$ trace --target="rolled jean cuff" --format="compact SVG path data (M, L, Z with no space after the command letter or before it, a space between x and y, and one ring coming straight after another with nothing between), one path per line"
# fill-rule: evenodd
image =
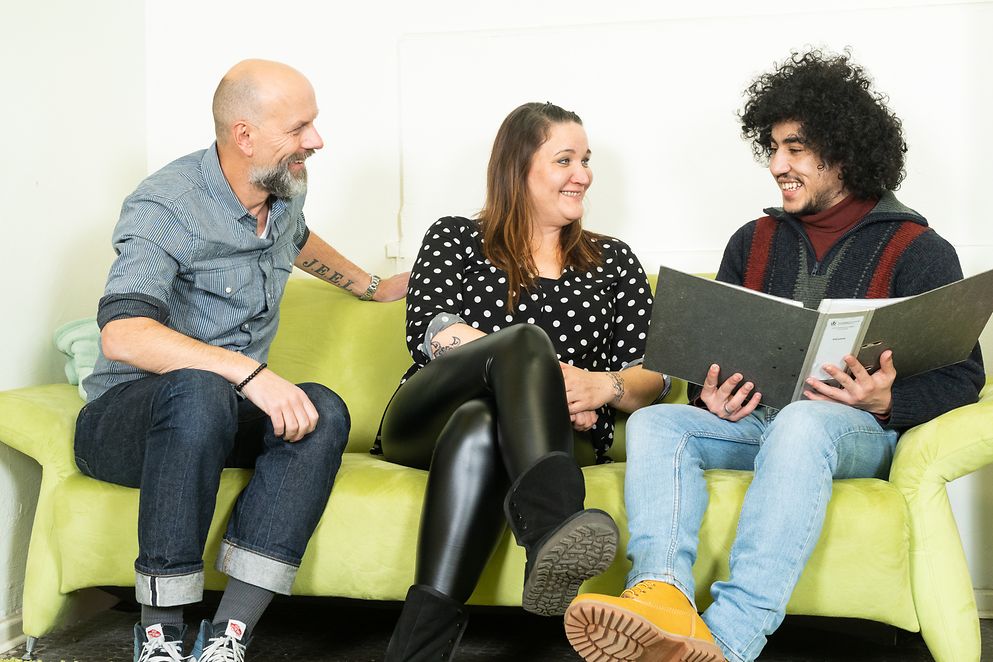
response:
M747 662L747 660L732 649L721 638L717 633L710 631L717 645L725 656L726 662Z
M158 607L171 607L197 603L202 599L204 586L204 573L201 569L195 572L177 575L149 575L136 571L135 592L137 603L144 605Z
M283 595L289 595L299 567L237 546L225 538L221 543L215 566L218 571L246 583Z

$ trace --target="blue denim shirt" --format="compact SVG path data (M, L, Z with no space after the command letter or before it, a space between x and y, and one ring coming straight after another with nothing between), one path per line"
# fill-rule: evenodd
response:
M97 317L101 329L111 320L130 317L149 317L188 337L265 361L278 326L279 304L294 262L309 235L302 210L305 197L271 200L266 238L256 235L257 221L239 201L222 173L215 145L173 161L144 180L126 200L112 238L117 257L112 266ZM115 385L151 374L128 364L109 360L100 352L93 372L83 383L90 402Z

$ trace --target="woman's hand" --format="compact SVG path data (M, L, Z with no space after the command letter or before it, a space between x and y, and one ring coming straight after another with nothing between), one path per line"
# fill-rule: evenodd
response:
M571 415L570 416L570 420L575 430L581 432L589 431L597 421L599 415L594 411L582 411Z
M593 372L560 362L564 380L570 416L583 412L592 412L604 405L620 399L624 393L624 382L618 373L602 372Z
M604 405L609 405L620 411L630 413L655 401L665 386L663 374L644 369L641 365L632 366L616 372L591 372L561 362L570 414L588 410L594 411Z

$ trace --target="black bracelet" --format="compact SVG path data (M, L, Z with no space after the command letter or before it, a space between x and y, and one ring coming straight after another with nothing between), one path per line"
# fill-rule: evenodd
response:
M241 392L244 387L255 377L263 370L267 367L267 363L261 362L259 366L240 383L235 388L236 392Z

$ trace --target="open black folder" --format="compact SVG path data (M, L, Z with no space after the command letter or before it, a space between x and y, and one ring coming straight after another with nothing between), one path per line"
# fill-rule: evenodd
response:
M806 377L829 378L820 368L827 362L843 367L842 356L854 354L870 372L878 368L879 354L892 348L897 375L905 377L966 360L993 312L993 269L912 297L898 299L824 300L819 310L806 309L796 302L688 274L663 266L659 273L644 366L701 385L711 364L720 364L722 381L738 371L762 393L762 405L779 408L801 397Z

